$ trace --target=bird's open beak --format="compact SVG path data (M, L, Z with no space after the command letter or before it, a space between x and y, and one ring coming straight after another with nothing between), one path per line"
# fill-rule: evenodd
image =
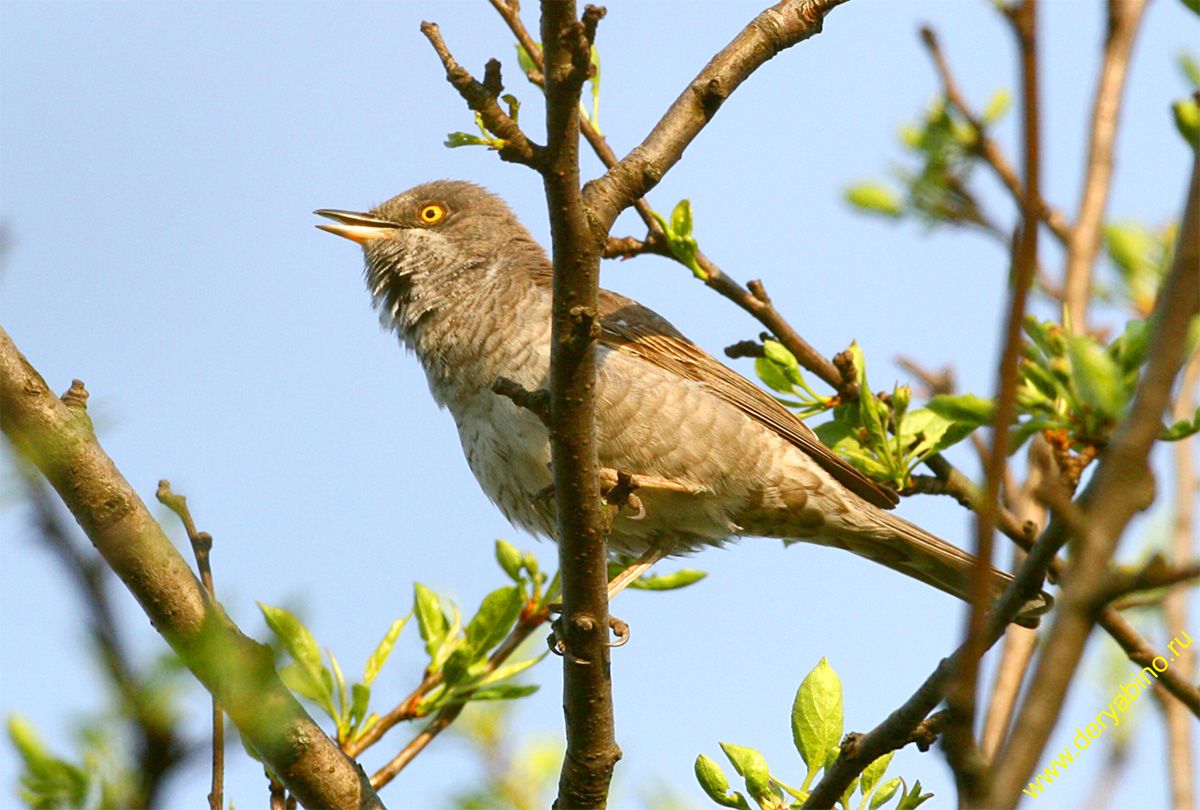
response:
M342 224L333 225L323 224L315 226L363 245L386 236L388 231L397 229L397 225L368 214L340 210L320 209L312 213L337 221Z

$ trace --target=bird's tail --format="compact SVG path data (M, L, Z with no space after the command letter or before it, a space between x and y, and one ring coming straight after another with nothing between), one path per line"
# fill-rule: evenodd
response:
M966 601L970 600L970 578L976 560L973 556L894 514L872 509L867 526L855 526L853 531L833 529L823 533L820 542L834 544L900 572ZM1025 626L1037 626L1038 618L1053 606L1053 598L1042 590L1037 597L1028 601L1014 619L1015 623ZM990 574L990 584L995 599L1013 579L1011 575L993 568Z

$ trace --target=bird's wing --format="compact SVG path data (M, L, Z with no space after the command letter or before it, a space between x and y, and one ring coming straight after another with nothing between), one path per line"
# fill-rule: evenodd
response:
M838 456L820 441L812 430L791 412L760 388L722 364L683 335L666 320L651 310L626 297L600 289L599 312L602 327L600 342L608 348L629 354L687 379L701 383L717 395L804 451L841 484L874 505L887 509L894 508L900 499L894 491L873 481Z

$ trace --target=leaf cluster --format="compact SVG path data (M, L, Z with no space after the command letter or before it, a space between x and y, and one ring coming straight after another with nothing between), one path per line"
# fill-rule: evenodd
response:
M763 756L756 749L724 743L720 745L735 770L744 780L746 793L731 791L725 773L715 761L703 754L696 759L695 772L699 783L709 797L719 805L742 810L752 810L747 794L761 810L781 810L801 807L808 797L810 787L817 774L831 765L838 757L843 730L843 699L840 679L823 657L818 664L803 680L796 694L791 715L792 734L795 746L807 768L805 779L799 788L793 788L772 774ZM933 795L922 794L919 780L910 791L905 780L898 777L883 779L893 754L889 753L869 764L847 789L839 801L844 810L851 810L856 790L859 796L855 810L877 810L899 794L894 810L913 810Z
M1150 329L1148 321L1129 321L1121 334L1106 345L1092 335L1071 335L1058 324L1027 316L1023 327L1028 338L1019 367L1020 381L1017 394L1018 422L1009 429L1009 452L1015 452L1032 434L1045 433L1060 446L1102 450L1131 403L1145 356ZM994 401L966 394L935 396L929 403L929 408L969 430L993 422L995 410ZM1195 417L1164 428L1159 438L1166 441L1179 440L1200 431L1200 410Z
M870 477L902 490L907 486L912 470L927 458L946 449L967 437L973 429L928 408L910 410L912 392L908 386L895 385L890 395L872 393L867 379L865 357L856 342L848 350L853 362L860 393L859 397L849 402L818 396L805 382L796 357L778 342L769 339L763 341L764 357L757 358L755 368L761 380L772 389L793 398L778 398L781 403L796 409L802 418L831 410L833 418L815 429L821 441Z
M339 745L357 741L379 722L379 714L369 711L371 688L410 618L415 617L429 662L425 668L426 678L440 674L440 682L420 698L410 715L414 720L446 706L464 702L519 698L536 692L537 686L508 683L512 678L540 661L544 656L493 666L488 655L509 636L523 615L539 614L558 592L557 575L546 589L547 579L531 552L521 552L504 540L496 540L496 561L514 583L490 592L466 624L457 606L420 583L415 583L413 607L409 614L392 622L382 640L367 659L362 680L348 685L335 654L326 647L324 658L314 636L295 615L284 609L260 604L268 625L293 660L279 674L291 690L317 704L335 723Z

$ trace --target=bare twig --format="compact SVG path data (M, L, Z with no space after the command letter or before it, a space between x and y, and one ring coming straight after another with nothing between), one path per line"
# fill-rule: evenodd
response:
M541 170L545 163L545 149L529 140L514 120L499 107L497 100L502 90L499 61L491 60L486 67L485 83L480 83L455 61L444 42L436 24L422 22L421 31L429 40L445 68L447 79L463 98L471 109L480 115L485 127L504 142L497 150L502 160L519 163Z
M210 598L216 600L210 557L212 538L208 533L197 531L184 496L173 494L168 480L160 480L156 498L179 517L184 526L195 556L202 583ZM223 810L224 729L224 712L213 695L211 707L212 741L211 772L211 787L208 799L211 810Z
M1110 188L1113 168L1113 151L1119 113L1131 51L1146 2L1142 0L1108 0L1108 21L1103 60L1091 119L1089 148L1079 213L1067 244L1065 279L1064 283L1066 323L1071 331L1082 334L1087 331L1088 304L1092 296L1092 272L1102 239L1102 222Z
M996 765L990 807L1012 807L1016 803L1046 744L1079 661L1106 588L1107 570L1118 541L1130 519L1151 501L1153 483L1146 457L1161 428L1162 415L1170 401L1173 384L1183 363L1188 325L1200 306L1200 162L1194 162L1189 192L1174 261L1156 301L1145 367L1128 414L1114 433L1086 491L1078 498L1086 518L1086 533L1079 538L1078 548L1064 577L1065 589L1009 743Z
M977 140L975 146L980 156L993 170L1020 206L1029 198L1015 170L997 143L989 137L984 122L968 105L950 70L935 33L929 26L923 26L920 33L923 42L929 50L942 83L947 100L963 117L971 127ZM1039 197L1036 200L1038 215L1060 242L1066 244L1071 236L1071 229L1062 214Z
M943 698L952 675L968 652L965 642L949 657L942 660L934 671L909 699L869 733L854 737L852 742L843 746L835 762L829 767L804 804L803 808L832 808L862 769L879 757L910 742L916 729ZM1048 530L1039 538L988 616L984 638L987 647L1003 636L1004 629L1027 601L1038 593L1046 568L1066 538L1061 533Z
M365 777L317 726L278 678L269 650L243 635L211 599L137 495L98 444L86 413L74 398L70 405L57 397L0 328L0 427L20 454L37 466L62 498L95 547L138 600L156 628L205 687L219 699L243 735L283 781L306 805L336 808L382 807Z

